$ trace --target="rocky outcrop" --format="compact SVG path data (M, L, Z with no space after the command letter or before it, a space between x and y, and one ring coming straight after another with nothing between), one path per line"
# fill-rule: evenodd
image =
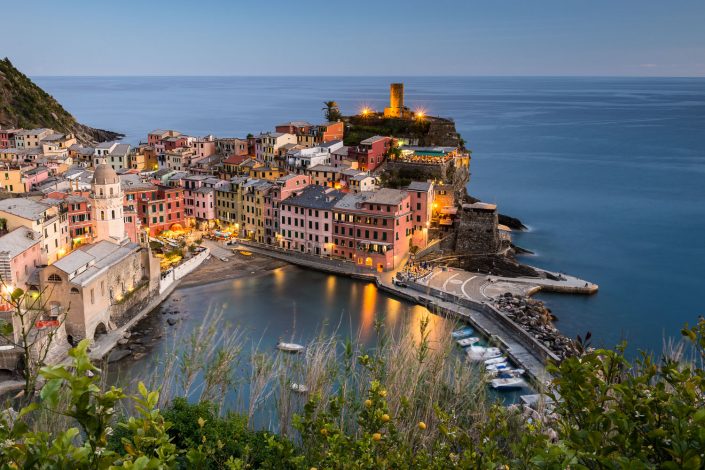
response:
M507 293L495 300L494 305L508 317L533 336L553 352L561 359L582 354L581 346L573 340L560 333L552 323L555 318L547 307L540 301L530 298L517 296Z
M0 60L0 127L7 128L51 128L58 132L75 134L77 141L88 144L119 139L124 135L115 132L94 128L78 123L75 118L60 105L54 98L39 87L30 79L13 66L9 59Z

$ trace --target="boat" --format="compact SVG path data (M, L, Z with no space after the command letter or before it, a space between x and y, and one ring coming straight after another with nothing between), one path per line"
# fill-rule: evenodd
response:
M507 360L506 356L499 356L501 357L491 358L493 359L488 359L484 361L485 365L490 365L500 363L508 361Z
M451 335L454 339L460 339L471 336L474 332L474 331L471 327L466 327L452 332Z
M0 345L0 351L8 351L14 349L14 346L12 345Z
M490 384L494 389L499 390L504 390L517 389L526 386L526 382L521 378L512 377L514 378L499 378L491 380Z
M507 362L502 362L498 363L492 364L486 366L486 371L490 372L494 372L502 370L505 370L510 368Z
M252 252L244 250L239 250L239 254L240 254L244 256L252 256Z
M305 384L291 383L290 388L293 392L300 393L307 393L309 390L307 386Z
M483 361L489 359L495 358L501 356L501 349L494 347L489 347L477 346L473 345L466 349L466 354L470 360L479 361Z
M464 347L470 346L480 341L480 338L476 337L469 337L467 338L459 339L456 341L459 346Z
M276 347L280 350L286 352L297 353L301 352L305 350L305 347L302 345L294 343L279 342Z
M524 369L517 369L505 368L507 369L502 369L497 371L496 374L497 374L497 378L511 378L520 377L524 375L525 371Z

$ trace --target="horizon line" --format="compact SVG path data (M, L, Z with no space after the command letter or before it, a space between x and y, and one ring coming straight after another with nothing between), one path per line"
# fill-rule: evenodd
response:
M38 74L27 76L39 78L156 78L391 78L395 77L400 78L616 78L649 79L671 78L686 79L704 79L705 75L657 75L583 75L576 74L554 75L541 75L537 74L517 75L502 74L496 75L487 74L469 75L454 74L450 75L359 75L326 74L314 75L290 75L254 74L250 75L240 74L205 74L201 75L189 74L184 75L158 74L145 74L141 75L127 74L100 74L96 75L68 74Z

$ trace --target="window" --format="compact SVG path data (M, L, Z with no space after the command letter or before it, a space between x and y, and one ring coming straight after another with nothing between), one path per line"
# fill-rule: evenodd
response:
M57 274L55 273L53 273L48 276L48 281L51 282L58 283L62 281L61 277Z

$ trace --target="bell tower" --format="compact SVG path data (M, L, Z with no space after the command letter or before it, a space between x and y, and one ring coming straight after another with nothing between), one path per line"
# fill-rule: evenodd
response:
M93 177L91 199L93 200L92 215L95 225L95 231L96 241L107 240L117 243L121 243L126 239L123 212L123 194L119 177L111 166L106 163L103 157L96 167Z

